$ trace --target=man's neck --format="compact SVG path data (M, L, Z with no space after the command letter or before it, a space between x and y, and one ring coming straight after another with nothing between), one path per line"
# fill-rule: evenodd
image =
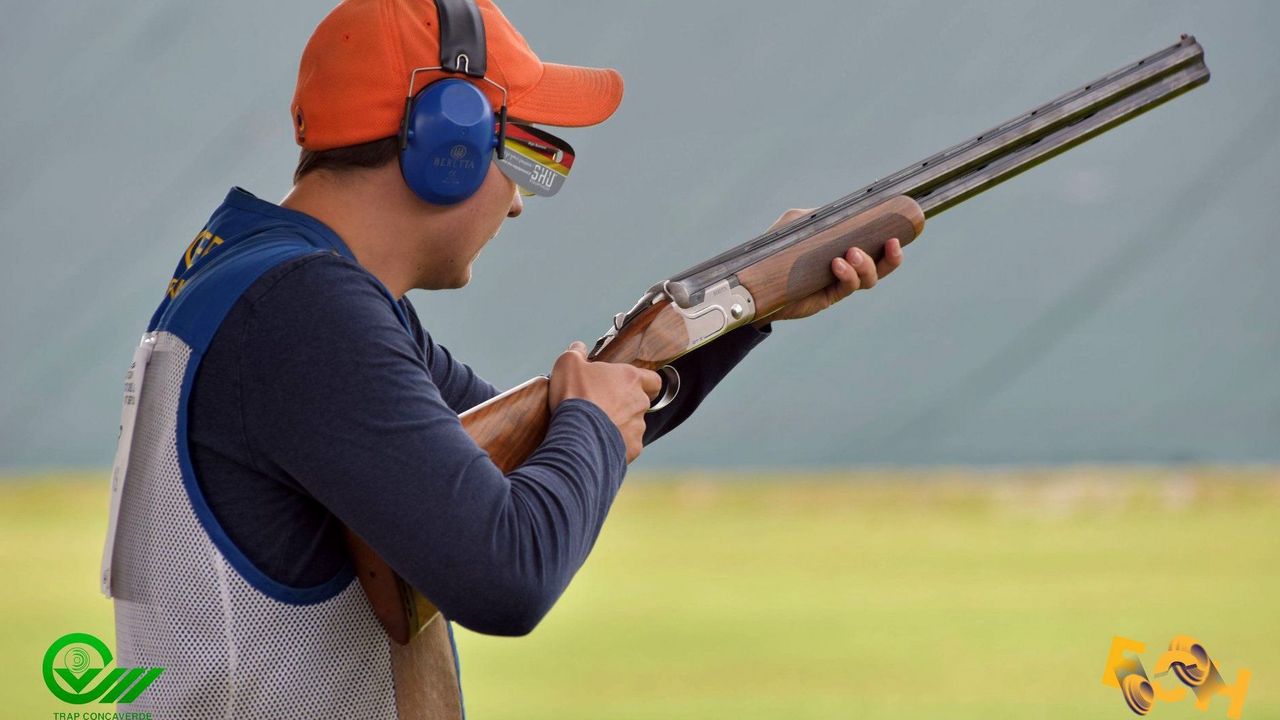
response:
M416 285L423 272L423 225L422 208L414 206L397 174L390 183L380 176L386 169L375 169L341 177L322 172L315 172L300 179L280 205L307 214L331 228L351 250L359 264L376 277L397 300Z

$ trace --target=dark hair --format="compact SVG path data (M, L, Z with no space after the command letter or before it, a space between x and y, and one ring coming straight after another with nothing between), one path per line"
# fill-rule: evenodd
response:
M295 183L307 174L317 170L345 170L357 168L377 168L396 160L399 153L398 137L389 137L361 144L320 151L302 149L294 175Z

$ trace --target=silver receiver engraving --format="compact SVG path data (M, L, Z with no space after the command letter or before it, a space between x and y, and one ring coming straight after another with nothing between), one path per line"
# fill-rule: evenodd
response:
M754 299L750 292L738 283L736 275L707 287L700 292L701 299L697 303L685 308L673 302L671 308L684 318L689 338L686 352L754 320L756 311ZM615 315L606 333L598 339L589 356L594 359L617 335L630 321L650 306L664 299L672 299L667 290L668 281L656 285L644 294L629 311Z
M688 308L674 307L684 317L689 335L689 350L693 349L753 320L755 316L754 298L746 288L738 284L735 276L710 286L703 292L701 301Z

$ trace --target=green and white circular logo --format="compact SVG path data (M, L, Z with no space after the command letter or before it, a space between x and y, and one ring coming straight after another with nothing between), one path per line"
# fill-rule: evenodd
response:
M87 633L70 633L57 639L48 649L43 657L42 670L44 682L52 694L64 702L72 704L103 703L131 703L158 678L164 668L107 668L113 663L113 656L107 645L95 636Z

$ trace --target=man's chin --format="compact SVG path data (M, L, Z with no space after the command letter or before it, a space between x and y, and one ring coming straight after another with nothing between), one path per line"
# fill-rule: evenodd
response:
M453 283L448 286L448 289L459 289L464 287L470 282L472 274L471 267L469 264L462 272L459 277L454 279Z
M430 282L416 287L419 289L431 291L438 290L459 289L465 287L471 281L471 270L468 266L456 277L442 279L438 278Z

